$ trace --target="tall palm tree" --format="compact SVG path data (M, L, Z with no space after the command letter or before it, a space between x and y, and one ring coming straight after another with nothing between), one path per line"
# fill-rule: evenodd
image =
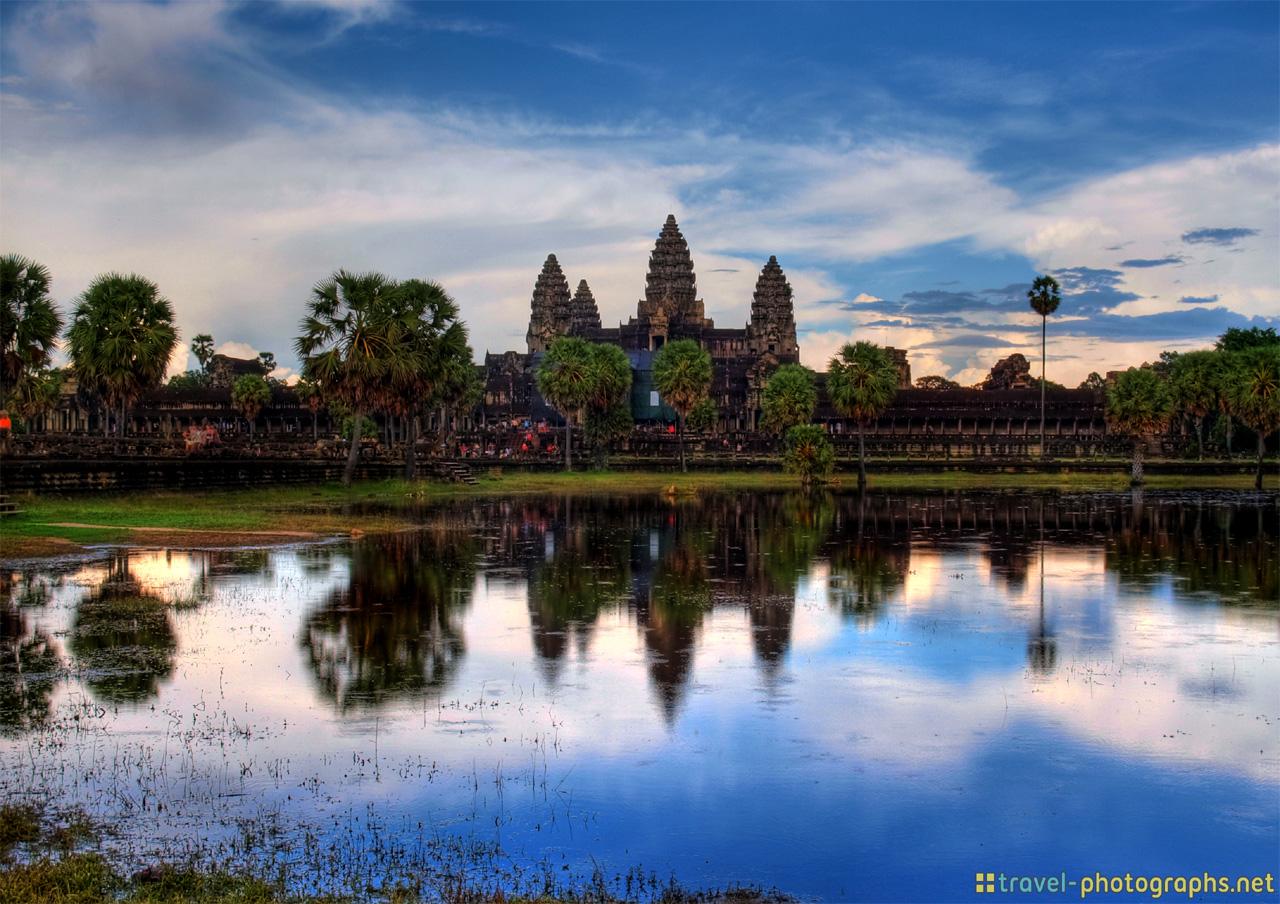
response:
M256 417L271 400L271 389L266 379L259 374L244 374L237 379L231 389L232 401L247 421L251 438L255 433Z
M662 400L676 411L678 420L679 445L681 472L687 472L684 437L687 418L697 406L708 398L713 376L711 355L693 339L683 339L665 344L653 360L653 380Z
M438 283L411 278L398 284L392 298L395 315L404 330L403 352L412 358L412 368L404 371L400 379L388 384L387 408L406 420L405 478L412 479L416 476L416 452L418 415L424 401L432 401L449 379L451 367L462 357L470 364L466 325L459 320L459 308L455 301Z
M191 344L191 350L198 360L202 371L207 372L209 364L215 352L214 340L211 334L203 333L195 336Z
M1235 365L1232 369L1230 403L1233 413L1257 435L1257 453L1255 475L1255 488L1261 490L1266 436L1280 428L1280 345L1256 347L1237 353Z
M1178 356L1173 365L1171 379L1171 385L1175 404L1180 413L1190 416L1195 427L1199 459L1204 458L1203 427L1205 417L1218 407L1217 392L1213 373L1226 364L1226 355L1220 352L1204 350L1186 353Z
M883 348L872 343L862 341L844 345L839 354L831 359L828 366L827 388L833 407L844 416L854 420L858 429L858 489L864 491L866 484L864 433L865 425L880 416L891 404L896 393L898 382L897 366Z
M313 441L318 441L318 413L323 405L323 398L317 385L304 377L293 388L300 401L306 404L313 416Z
M592 372L590 396L584 410L584 438L594 447L597 467L604 467L609 445L631 431L633 424L629 402L632 383L632 373L629 359L619 346L595 342L591 347L590 365Z
M74 311L66 334L78 381L100 394L107 406L118 412L120 433L123 437L127 427L127 409L145 392L160 385L178 338L172 305L161 295L155 283L139 275L110 273L96 278L81 297ZM104 434L108 425L104 417Z
M379 273L352 274L342 269L315 286L294 345L308 378L316 383L326 398L346 405L353 413L353 430L342 482L350 486L358 463L363 418L385 401L386 386L402 384L416 368L416 355L412 344L404 341L410 330L393 301L397 285Z
M545 400L561 413L565 420L565 470L572 471L571 439L573 418L579 414L592 397L594 376L590 343L576 337L564 337L554 341L540 362L536 375L538 390Z
M1060 302L1060 288L1058 283L1053 277L1046 275L1036 278L1027 294L1031 308L1042 317L1042 375L1040 383L1041 395L1040 440L1040 452L1042 459L1046 454L1045 442L1046 438L1045 429L1046 353L1047 317L1058 309Z
M1148 437L1166 428L1173 414L1172 396L1163 380L1151 368L1131 368L1119 375L1107 392L1106 407L1106 419L1113 428L1130 435L1133 445L1131 473L1131 483L1136 487L1144 482L1143 445Z
M49 295L50 276L45 266L16 254L0 256L0 407L7 405L9 395L25 375L37 373L47 366L57 338L63 327L63 322Z

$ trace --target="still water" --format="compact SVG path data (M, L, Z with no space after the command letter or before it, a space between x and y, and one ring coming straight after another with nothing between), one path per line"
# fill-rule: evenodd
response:
M130 865L192 852L224 862L285 863L298 887L338 887L396 867L426 877L441 856L473 878L647 874L693 887L753 884L819 900L977 900L973 874L1276 873L1280 836L1280 520L1273 494L1108 495L726 495L674 500L577 498L474 502L422 511L420 531L339 543L255 550L105 550L91 559L6 571L0 584L0 792L7 801L36 797L87 809L113 828L106 844Z

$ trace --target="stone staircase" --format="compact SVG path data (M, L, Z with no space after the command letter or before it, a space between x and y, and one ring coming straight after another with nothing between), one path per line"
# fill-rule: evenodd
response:
M473 486L478 485L478 482L469 466L462 462L446 460L442 460L435 463L436 474L445 480Z
M18 514L19 510L16 505L7 494L0 494L0 518Z

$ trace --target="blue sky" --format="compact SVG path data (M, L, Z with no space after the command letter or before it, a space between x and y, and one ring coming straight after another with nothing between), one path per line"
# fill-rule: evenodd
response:
M0 5L0 229L3 246L46 262L66 306L97 272L132 269L153 277L176 305L185 337L208 330L230 350L269 349L291 367L290 344L310 286L338 267L438 278L461 300L477 352L522 347L530 292L545 254L556 252L572 282L589 279L607 324L631 315L642 292L647 252L667 212L675 212L689 240L708 312L724 327L746 321L755 274L776 253L796 290L803 360L818 368L842 341L863 337L910 349L914 371L977 381L996 359L1015 350L1038 356L1038 323L1022 296L1036 272L1058 271L1068 294L1052 327L1051 372L1064 382L1207 342L1228 325L1274 324L1280 315L1277 239L1280 210L1280 4L417 4L276 3Z

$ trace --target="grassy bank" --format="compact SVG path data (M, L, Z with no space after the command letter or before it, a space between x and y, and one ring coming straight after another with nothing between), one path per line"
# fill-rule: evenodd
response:
M530 876L503 876L504 882L492 883L471 878L478 863L429 863L421 871L399 869L388 863L386 875L371 874L363 878L360 891L317 894L294 892L280 870L261 874L192 864L154 864L131 874L119 870L104 845L106 830L77 810L51 815L42 804L0 804L0 900L9 904L277 904L412 904L429 901L444 904L605 904L786 904L790 898L743 887L711 892L690 892L671 882L632 873L633 881L607 880L598 873L588 878L563 880L535 870Z
M364 482L347 489L339 485L265 487L239 490L157 491L15 498L22 513L0 521L0 559L59 554L93 544L144 543L152 545L229 545L296 541L310 537L398 530L412 525L406 509L433 501L472 497L565 494L651 494L782 490L799 488L798 479L778 471L727 472L642 472L510 473L480 476L477 486L426 481L385 480ZM1119 491L1129 487L1124 473L972 473L951 471L934 473L871 473L871 489L900 491L1020 489L1070 491ZM1152 489L1251 489L1251 475L1162 475L1149 476L1147 486ZM853 489L852 475L841 475L830 486L837 491ZM1266 488L1275 492L1280 482L1269 477Z

